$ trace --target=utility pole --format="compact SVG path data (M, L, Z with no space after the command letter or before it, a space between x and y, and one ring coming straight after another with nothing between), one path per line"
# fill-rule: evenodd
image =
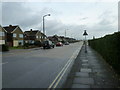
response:
M66 36L66 29L65 31L65 38Z

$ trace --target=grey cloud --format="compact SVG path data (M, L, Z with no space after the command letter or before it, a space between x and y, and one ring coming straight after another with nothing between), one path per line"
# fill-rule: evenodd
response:
M58 35L64 36L65 35L65 31L66 29L67 36L72 37L78 38L81 39L83 38L83 34L82 36L84 29L84 27L87 27L84 25L73 25L75 24L71 25L68 25L64 24L61 22L57 20L52 20L48 21L45 22L47 22L46 25L46 34L49 36L57 34Z
M84 18L80 18L80 20L85 20L89 18L87 17L82 17Z
M109 11L107 11L103 13L99 16L99 22L92 26L86 25L74 25L76 24L70 25L66 25L62 23L62 22L57 19L51 20L47 20L47 18L46 17L45 24L46 34L48 35L52 35L56 34L60 35L64 35L66 29L68 29L67 32L67 36L71 36L77 38L83 39L84 38L83 35L82 36L84 30L86 29L89 35L88 34L88 38L92 38L94 35L95 37L97 36L99 37L112 32L117 29L111 24L117 20L115 16ZM27 30L31 28L36 29L42 30L42 15L47 14L45 13L51 12L51 13L56 15L57 12L51 9L45 8L38 12L39 11L35 12L35 11L28 8L29 7L24 7L24 3L11 3L13 2L6 3L4 2L2 6L2 21L3 25L16 24L20 25L20 26L23 30ZM85 20L88 18L86 17L84 17L79 19L83 20ZM58 15L61 13L61 12L58 12ZM110 19L113 18L112 20Z
M99 21L100 19L99 24L102 25L109 25L114 23L112 22L114 22L118 19L116 17L118 16L112 15L114 14L110 11L107 11L103 12L99 17Z
M46 8L45 8L42 10L38 12L34 12L34 11L27 7L24 7L24 3L20 3L16 2L12 3L14 2L6 2L8 3L4 2L2 5L2 21L3 25L15 24L19 24L19 25L23 27L21 28L27 28L40 24L42 21L42 15L47 12Z
M108 21L106 21L102 20L101 23L97 23L94 25L90 27L88 27L89 37L90 38L92 38L94 36L98 38L98 37L102 37L106 35L107 34L113 33L117 31L117 27L113 26L112 23L111 23Z
M28 16L29 15L28 11L30 10L24 8L22 4L20 3L19 3L5 2L3 3L2 4L2 14L3 24L12 23L16 23L21 21L24 20L26 15Z

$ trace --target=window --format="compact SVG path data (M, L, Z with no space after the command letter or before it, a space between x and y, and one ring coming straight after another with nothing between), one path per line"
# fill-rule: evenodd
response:
M38 38L38 36L35 37Z
M23 45L23 40L20 40L18 41L19 45Z
M0 40L0 44L5 44L5 40Z
M5 36L4 32L0 32L0 36Z
M17 36L15 32L13 35L13 37L16 37Z
M23 34L19 34L19 37L22 38L23 38Z

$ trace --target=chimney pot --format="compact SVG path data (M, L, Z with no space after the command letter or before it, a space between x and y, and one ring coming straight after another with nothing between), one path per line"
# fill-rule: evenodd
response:
M29 30L32 31L32 29Z
M12 27L12 25L9 25L9 27Z

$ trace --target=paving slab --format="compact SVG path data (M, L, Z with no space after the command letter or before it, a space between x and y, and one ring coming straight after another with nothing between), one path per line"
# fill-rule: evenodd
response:
M91 90L92 90L91 88L95 89L98 88L120 88L120 79L112 68L108 64L100 55L101 54L99 54L88 46L87 47L88 52L87 53L83 52L85 51L84 44L83 46L80 53L75 62L77 62L73 65L76 66L78 66L78 68L76 68L76 70L71 70L74 71L74 75L72 79L73 80L68 80L73 82L72 83L71 86L69 83L69 87L71 87L76 88L74 87L80 88L80 90L84 87L87 88L89 85ZM72 68L75 69L74 67ZM89 74L89 78L88 76ZM86 86L87 84L88 86Z
M83 72L92 72L92 70L88 68L81 68L80 71Z
M75 76L78 77L89 77L89 74L85 72L76 72Z
M90 88L90 85L77 84L73 84L72 87L73 88Z
M93 78L84 78L76 77L73 82L73 84L82 84L89 85L93 85L94 83L94 82Z
M90 65L88 64L82 64L81 68L90 68Z
M82 66L89 66L89 64L88 63L84 64L82 62Z
M82 62L83 63L88 63L88 60L83 59Z

